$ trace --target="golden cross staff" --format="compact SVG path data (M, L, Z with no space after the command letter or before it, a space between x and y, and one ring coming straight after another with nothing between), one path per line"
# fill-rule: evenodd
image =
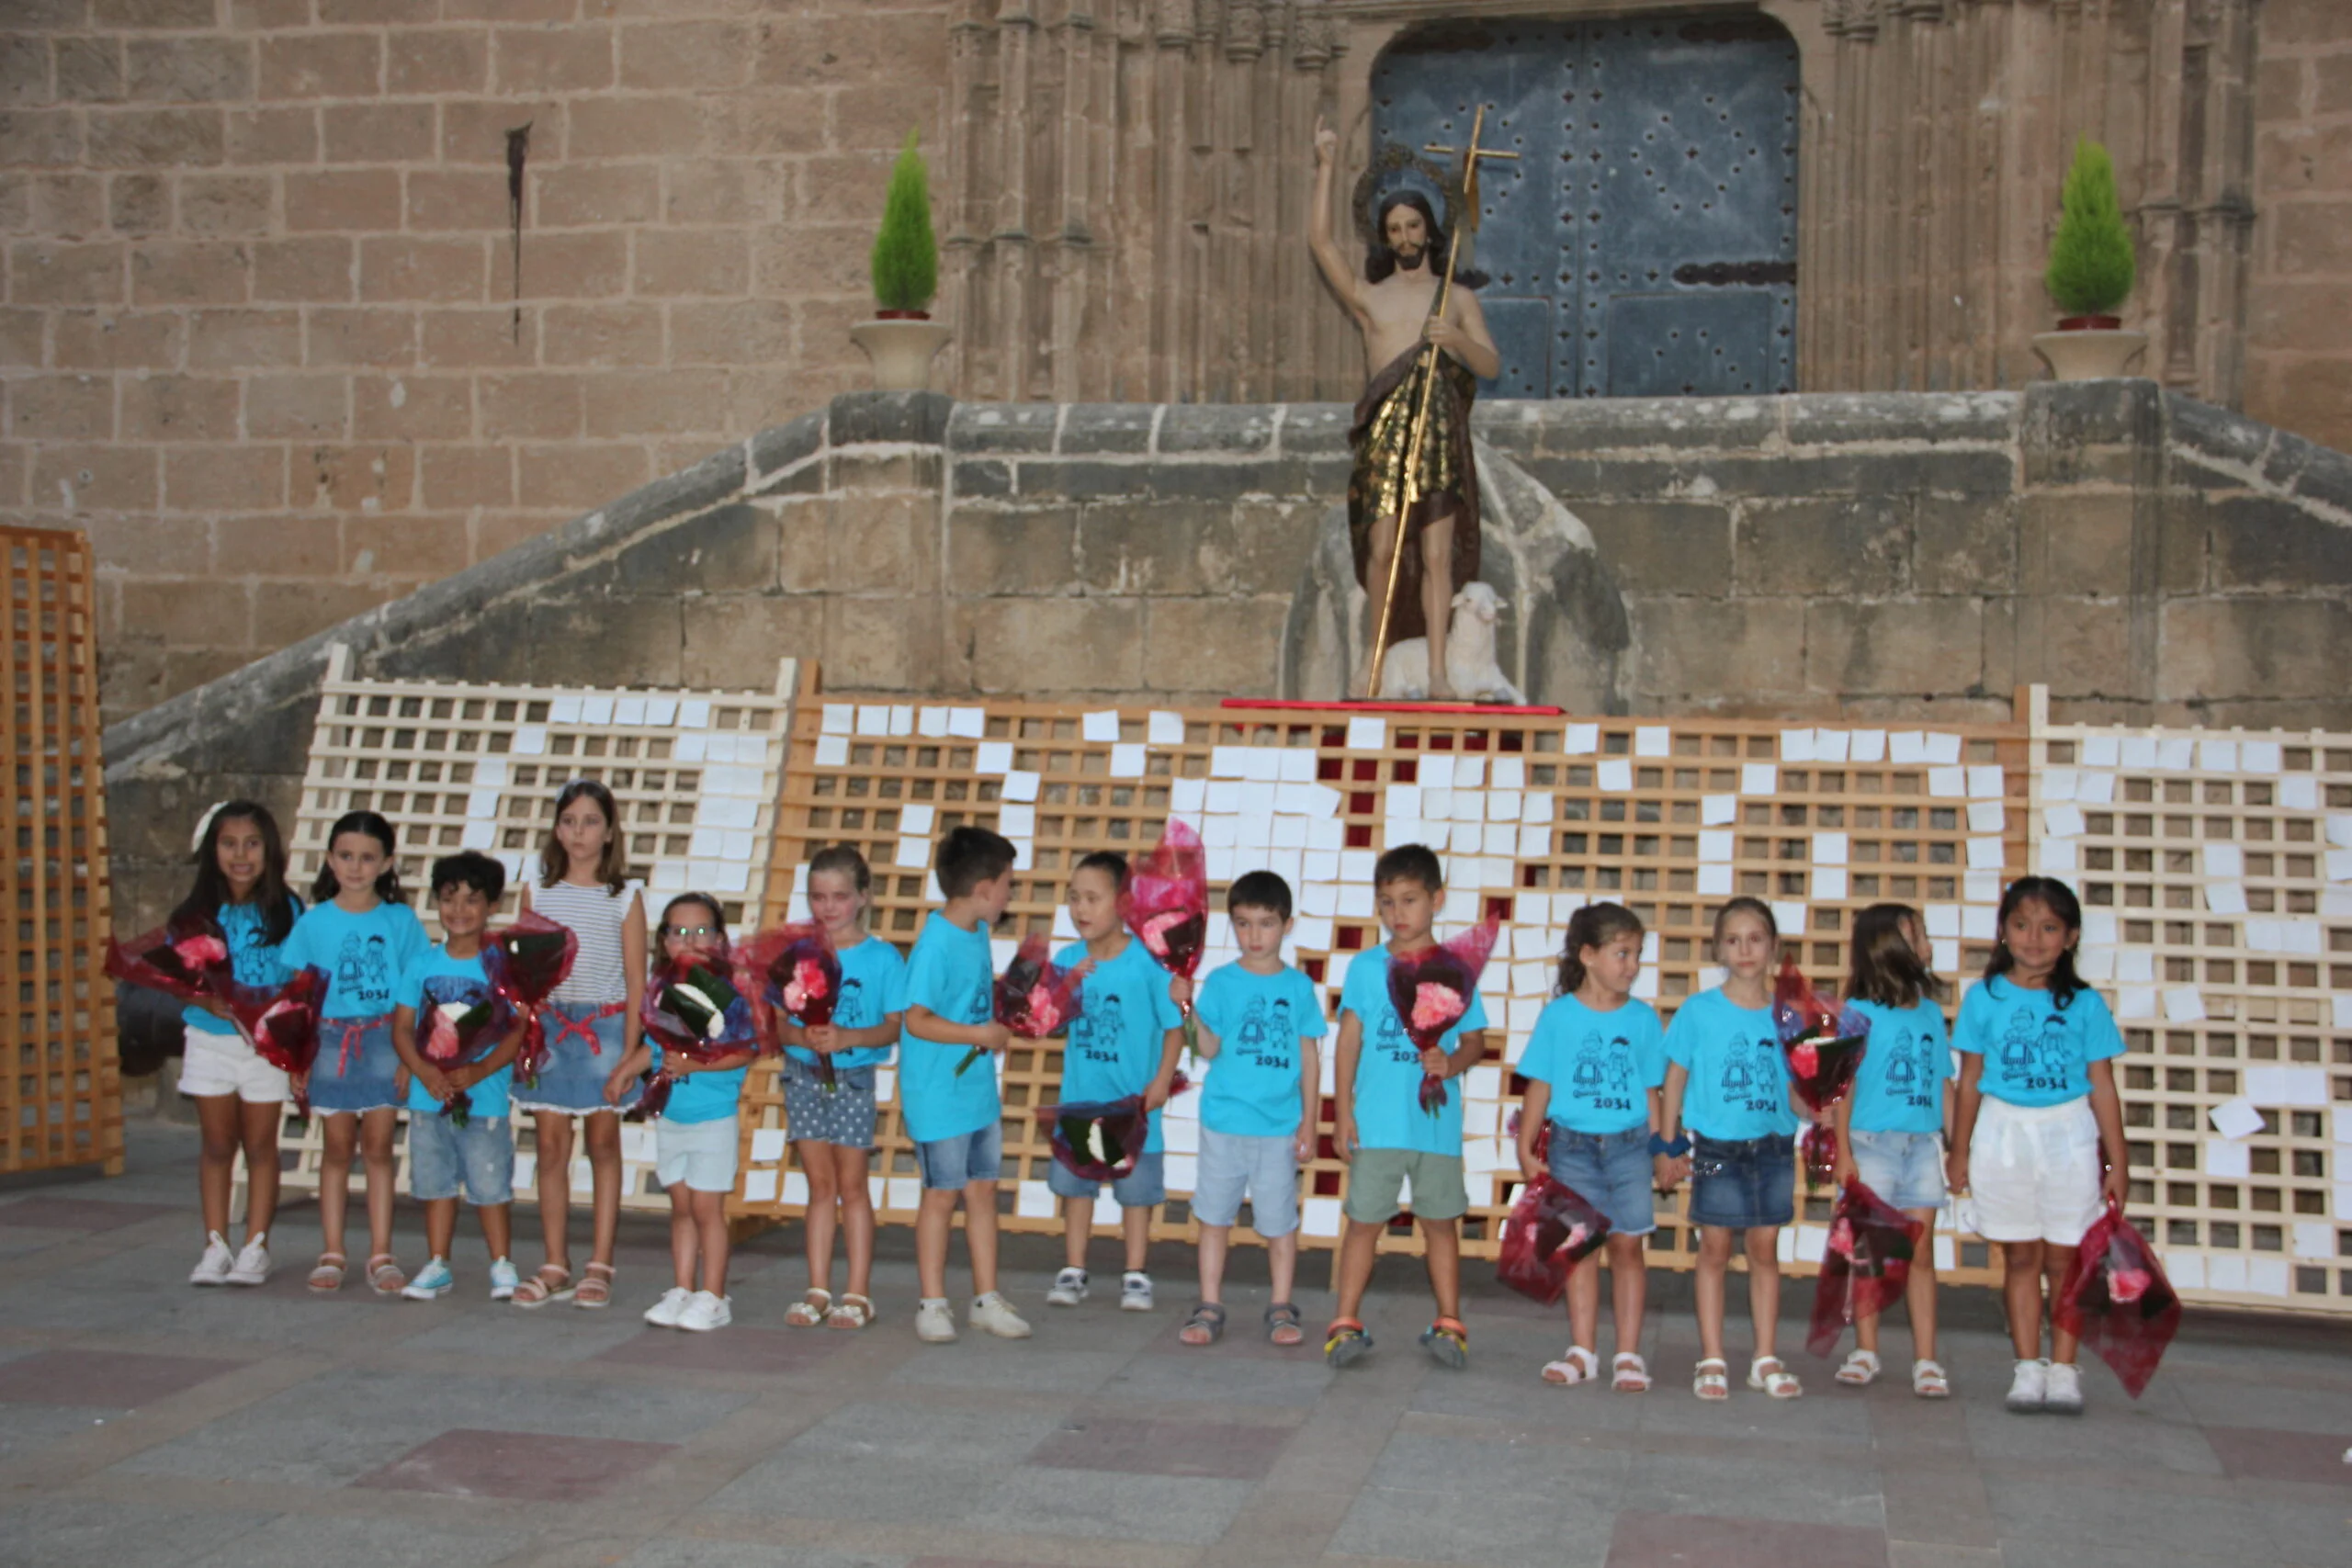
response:
M1407 447L1396 516L1391 542L1391 557L1376 632L1368 684L1369 694L1378 694L1406 540L1406 523L1419 499L1418 471L1427 437L1430 399L1439 372L1437 345L1427 345L1419 368L1419 392ZM1481 103L1475 113L1472 134L1466 146L1459 151L1462 161L1463 213L1448 249L1446 267L1430 320L1441 320L1446 310L1464 233L1475 233L1479 224L1478 159L1518 159L1518 153L1483 148L1479 142L1487 105ZM1457 148L1430 145L1424 151L1443 155L1455 154Z

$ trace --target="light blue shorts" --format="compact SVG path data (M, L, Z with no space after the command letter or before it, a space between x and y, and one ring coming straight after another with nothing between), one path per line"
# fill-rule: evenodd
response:
M731 1115L707 1122L681 1122L663 1117L656 1121L656 1179L664 1189L683 1183L692 1191L730 1192L734 1189L738 1166L739 1134L737 1116Z
M1001 1122L993 1122L974 1132L914 1145L922 1185L927 1190L959 1190L975 1181L992 1181L1001 1178L1002 1136Z
M509 1118L470 1118L462 1128L446 1114L411 1111L408 1138L410 1195L424 1202L452 1199L461 1195L477 1208L511 1203L514 1156L512 1123Z
M1271 1239L1297 1230L1300 1213L1295 1138L1289 1135L1224 1134L1202 1126L1193 1213L1204 1225L1228 1226L1236 1223L1245 1193L1252 1208L1252 1226L1259 1235Z
M1866 1132L1856 1129L1849 1133L1859 1179L1889 1203L1900 1209L1940 1211L1947 1205L1942 1145L1937 1134L1908 1132Z
M1154 1151L1139 1155L1129 1175L1108 1184L1114 1201L1123 1208L1153 1208L1166 1201L1163 1152ZM1046 1166L1048 1190L1060 1198L1099 1198L1103 1185L1080 1179L1057 1160Z

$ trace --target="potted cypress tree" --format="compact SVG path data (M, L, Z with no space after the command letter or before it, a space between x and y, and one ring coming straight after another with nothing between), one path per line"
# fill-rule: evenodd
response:
M2052 241L2044 287L2063 313L2056 331L2035 335L2032 344L2060 380L2119 377L2147 345L2145 333L2124 330L2116 311L2130 295L2135 280L2133 241L2120 210L2111 158L2102 144L2080 138L2063 188L2061 215Z
M882 221L870 255L870 272L876 302L876 319L853 325L850 335L871 359L878 390L927 390L931 361L950 337L950 328L931 320L926 308L937 292L938 250L931 220L926 165L919 151L918 131L910 130L891 174Z

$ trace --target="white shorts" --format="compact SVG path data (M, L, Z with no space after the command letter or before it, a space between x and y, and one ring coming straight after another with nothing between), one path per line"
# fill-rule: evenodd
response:
M715 1121L682 1123L662 1117L656 1122L656 1179L664 1189L682 1183L694 1191L732 1192L735 1185L738 1164L739 1142L738 1119L732 1115Z
M2042 1242L2064 1247L2076 1247L2103 1207L2100 1134L2087 1097L2049 1107L2022 1107L1988 1097L1983 1100L1970 1146L1969 1169L1979 1235L1990 1242Z
M212 1034L191 1026L184 1026L184 1056L177 1091L189 1097L216 1097L232 1095L248 1103L283 1102L292 1098L288 1075L262 1059L240 1034Z

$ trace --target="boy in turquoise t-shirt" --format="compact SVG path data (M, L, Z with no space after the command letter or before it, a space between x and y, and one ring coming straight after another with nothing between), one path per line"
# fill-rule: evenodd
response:
M1396 1213L1408 1182L1438 1313L1419 1342L1440 1363L1457 1369L1467 1366L1467 1335L1459 1316L1459 1221L1468 1206L1463 1163L1464 1090L1449 1081L1444 1102L1434 1115L1419 1108L1419 1092L1424 1074L1450 1081L1466 1072L1484 1055L1487 1018L1475 990L1462 1019L1428 1052L1416 1047L1389 998L1388 970L1392 956L1421 953L1435 945L1431 929L1444 901L1443 873L1432 850L1408 843L1383 852L1374 867L1376 909L1391 938L1385 945L1358 953L1350 964L1343 987L1336 1060L1336 1146L1350 1170L1343 1209L1346 1221L1340 1258L1338 1312L1326 1338L1325 1356L1333 1366L1348 1366L1373 1345L1357 1315L1373 1271L1379 1234Z
M1300 1313L1292 1299L1299 1230L1298 1168L1313 1153L1320 1101L1318 1041L1327 1032L1321 998L1312 980L1283 961L1280 951L1292 924L1291 888L1278 874L1261 869L1235 880L1227 896L1228 914L1242 957L1206 976L1196 1005L1200 1056L1211 1064L1202 1095L1200 1145L1193 1211L1201 1226L1199 1262L1201 1298L1179 1335L1182 1343L1205 1347L1221 1337L1227 1316L1220 1296L1229 1234L1246 1194L1254 1229L1268 1245L1272 1297L1264 1318L1270 1342L1291 1347L1303 1339Z
M511 1300L519 1280L510 1255L514 1146L509 1102L511 1067L525 1029L517 1019L489 1053L463 1065L443 1067L425 1055L417 1038L421 1021L430 1041L436 1011L459 1016L492 997L481 958L485 926L504 888L504 868L486 854L469 850L435 862L431 884L445 940L411 962L398 980L392 1027L393 1046L408 1074L410 1190L424 1206L430 1261L401 1292L407 1300L432 1300L450 1292L455 1281L449 1266L460 1190L477 1211L490 1254L492 1300ZM467 1100L463 1123L447 1108L461 1095Z
M1154 1303L1153 1285L1146 1269L1151 1211L1166 1200L1161 1112L1184 1042L1173 979L1126 931L1123 918L1129 867L1125 855L1099 851L1083 857L1073 869L1067 895L1071 918L1082 940L1057 954L1056 964L1081 974L1080 1010L1069 1026L1059 1097L1064 1104L1103 1103L1141 1096L1149 1113L1148 1144L1128 1175L1110 1184L1121 1209L1125 1267L1119 1306L1147 1312ZM1047 1167L1048 1188L1063 1201L1066 1262L1046 1296L1051 1305L1076 1306L1089 1293L1086 1253L1101 1184L1084 1180L1056 1161Z
M990 923L1001 918L1011 897L1015 853L1010 841L990 830L968 825L955 828L940 841L934 869L946 905L930 915L907 964L899 1076L900 1102L909 1137L914 1142L922 1185L916 1235L921 1299L916 1320L917 1337L929 1344L953 1341L957 1334L945 1292L948 1244L957 1196L963 1196L975 1293L968 1314L972 1325L1001 1337L1026 1337L1031 1329L997 1290L997 1193L1001 1164L1001 1103L993 1064L968 1059L974 1051L1002 1054L1012 1036L994 1018Z

